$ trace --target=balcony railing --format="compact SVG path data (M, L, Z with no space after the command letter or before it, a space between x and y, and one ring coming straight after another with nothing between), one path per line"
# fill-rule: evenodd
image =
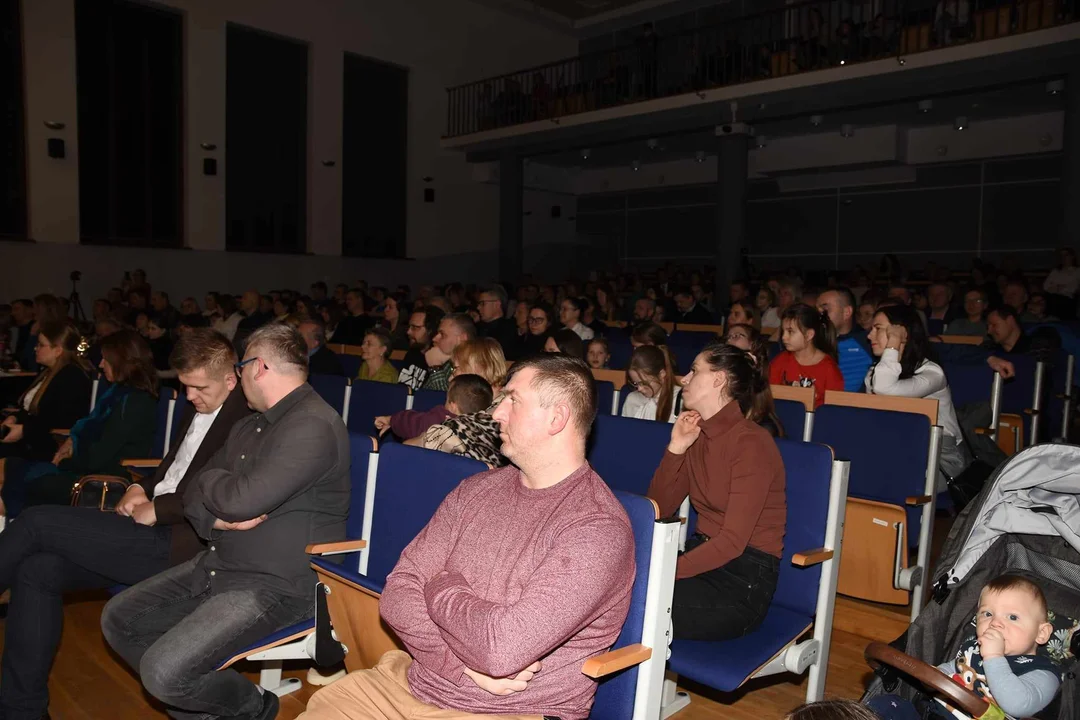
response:
M1078 0L813 0L670 36L641 36L634 44L608 51L597 52L448 89L447 138L541 120L557 121L560 117L647 100L929 50L964 43L988 40L1074 22Z

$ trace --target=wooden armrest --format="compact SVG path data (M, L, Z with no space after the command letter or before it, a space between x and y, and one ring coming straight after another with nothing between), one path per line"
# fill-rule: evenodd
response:
M981 435L991 435L993 431L991 428L979 427L975 429L976 434Z
M911 506L925 505L932 501L932 496L926 495L922 495L920 496L908 496L905 500L905 504Z
M583 663L581 672L589 677L597 679L641 663L652 658L652 649L638 643L615 650L606 652L587 660Z
M794 554L791 561L793 565L800 567L805 567L821 563L827 560L832 559L835 551L824 548L817 548L815 549Z
M334 554L356 551L367 547L367 542L363 540L348 540L339 542L317 543L306 545L305 553L315 555Z
M142 468L155 468L159 466L162 461L161 459L145 458L141 459L125 459L120 462L123 467Z
M63 436L70 436L70 429L53 429L49 431L51 434Z
M1038 414L1042 411L1035 409L1027 408L1023 410L1023 413L1029 415L1033 416Z

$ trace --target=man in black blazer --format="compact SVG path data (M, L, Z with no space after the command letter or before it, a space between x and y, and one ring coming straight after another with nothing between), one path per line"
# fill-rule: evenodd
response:
M320 318L307 318L298 326L298 330L305 342L308 351L309 367L309 374L343 376L345 372L338 356L325 346L325 326Z
M10 589L2 662L0 666L0 718L41 718L48 707L47 676L60 639L64 592L135 584L197 555L204 547L184 517L182 498L187 487L226 440L234 424L251 413L234 369L237 357L229 340L216 331L200 327L181 337L169 360L186 390L187 404L173 445L152 476L130 486L113 514L87 508L39 506L27 510L0 535L0 592Z

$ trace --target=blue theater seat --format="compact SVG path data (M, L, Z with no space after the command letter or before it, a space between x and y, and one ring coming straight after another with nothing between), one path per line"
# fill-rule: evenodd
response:
M328 404L340 415L344 415L349 380L345 377L330 375L312 374L308 377L308 382L324 401Z
M447 391L429 390L420 389L412 392L413 401L411 409L418 411L428 411L440 405L445 405L447 397Z
M346 423L350 431L375 436L379 435L373 423L375 416L390 415L406 408L408 390L406 386L395 383L386 383L371 381L353 380L351 384L351 393L349 397Z
M671 425L667 423L616 416L597 415L589 441L587 458L594 469L609 486L615 489L642 495L646 494L653 475L663 456L671 435Z
M782 438L776 441L784 461L786 480L787 523L777 588L765 619L759 627L741 638L717 642L674 640L668 666L672 672L721 691L731 692L750 679L780 673L809 671L808 702L823 697L831 634L849 463L834 460L830 447ZM665 709L664 717L689 703L689 698L680 692ZM797 641L813 627L813 636L801 642Z

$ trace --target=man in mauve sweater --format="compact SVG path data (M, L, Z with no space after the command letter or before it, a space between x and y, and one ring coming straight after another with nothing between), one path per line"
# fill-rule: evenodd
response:
M501 427L502 452L515 464L469 477L447 497L423 531L409 544L387 580L380 604L382 619L391 626L410 652L387 652L375 668L353 673L313 695L302 718L312 720L404 719L437 714L443 720L489 713L522 720L545 716L571 720L587 718L597 683L581 673L582 662L612 646L628 613L635 568L632 529L619 502L585 460L585 442L596 412L596 396L591 374L581 360L553 354L515 363L505 389L505 398L492 414Z

